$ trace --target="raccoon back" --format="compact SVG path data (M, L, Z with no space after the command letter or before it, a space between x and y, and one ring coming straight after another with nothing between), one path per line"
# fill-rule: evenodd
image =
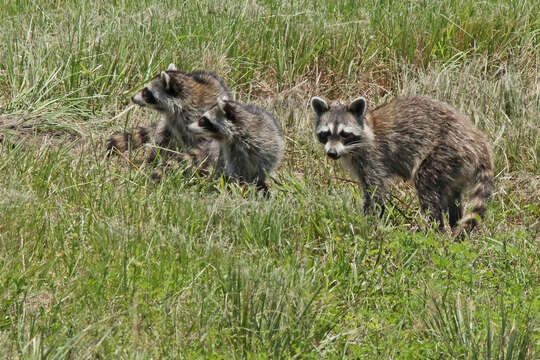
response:
M487 141L483 133L475 127L467 116L448 104L427 97L418 96L406 98L398 98L386 104L369 111L366 115L366 123L371 126L375 135L375 149L380 161L384 163L391 172L407 180L414 176L415 170L426 157L436 148L444 147L448 152L448 159L458 159L463 162L463 169L467 174L455 174L470 177L478 163L491 162L490 157L486 158Z

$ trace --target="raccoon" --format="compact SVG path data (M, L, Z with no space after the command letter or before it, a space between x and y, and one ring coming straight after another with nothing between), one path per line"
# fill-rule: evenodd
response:
M137 92L132 98L133 103L155 110L162 114L161 121L149 127L137 127L129 133L117 134L108 139L107 148L109 153L114 150L124 151L130 148L136 148L148 143L152 144L146 156L146 161L154 161L158 151L163 150L163 155L181 152L181 158L191 160L196 167L206 168L217 165L219 151L219 144L212 138L196 136L187 130L187 126L198 118L214 104L219 96L232 97L223 80L213 73L206 71L196 71L191 73L179 72L174 65L170 64L167 70L154 77L145 87Z
M494 190L492 154L484 134L473 125L469 118L448 104L426 97L416 96L395 99L366 113L366 100L362 97L357 98L347 105L335 104L329 105L319 97L313 97L310 102L315 115L315 132L320 143L324 145L327 156L333 159L341 159L342 164L353 173L362 186L364 195L364 214L372 212L376 203L380 208L381 216L384 211L384 198L390 178L397 177L412 181L416 189L422 211L427 213L431 220L438 222L440 231L444 228L443 213L448 213L448 220L455 236L471 231L486 212L486 205ZM463 204L462 197L468 189L471 210L463 218Z
M230 100L226 97L220 97L214 107L209 110L197 121L190 124L188 128L191 132L199 136L210 137L219 142L223 161L223 173L228 177L238 182L255 184L266 193L268 192L266 181L266 176L274 170L283 156L284 148L283 137L280 122L263 108L255 105L244 105Z

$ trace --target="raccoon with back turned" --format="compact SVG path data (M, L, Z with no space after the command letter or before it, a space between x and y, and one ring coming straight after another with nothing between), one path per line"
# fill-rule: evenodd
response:
M224 175L232 180L244 183L256 184L258 188L268 193L266 178L277 166L283 155L284 145L280 122L262 107L252 104L246 105L230 100L227 96L218 98L217 103L197 121L190 124L187 128L194 134L215 139L220 145Z
M484 134L472 124L469 118L450 105L427 97L415 96L395 99L388 103L366 112L366 100L362 97L357 98L347 105L337 104L328 105L321 97L312 97L311 104L315 117L315 130L318 140L324 145L327 156L333 159L341 159L342 164L358 179L363 189L365 214L372 212L377 204L381 215L384 211L384 201L389 181L394 177L412 181L416 189L421 209L432 220L437 222L441 231L444 227L443 214L448 212L448 220L455 236L462 235L464 231L469 232L478 224L478 219L484 216L488 200L494 191L492 153ZM463 195L469 191L470 210L463 218Z
M190 160L195 167L206 170L217 165L219 154L219 145L213 138L196 136L187 130L187 126L194 121L198 120L203 113L216 103L216 99L221 96L231 97L229 90L221 78L209 71L196 71L189 73L181 72L171 63L167 70L156 76L132 97L132 101L137 105L155 110L162 114L161 121L149 127L137 127L129 133L116 134L107 141L107 150L125 151L147 144L151 145L146 156L146 161L153 161L159 151L162 155L181 154L180 158Z

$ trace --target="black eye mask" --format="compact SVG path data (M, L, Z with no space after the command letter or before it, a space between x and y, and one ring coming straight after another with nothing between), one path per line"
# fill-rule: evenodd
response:
M329 133L330 135L329 131L324 131L326 132L321 132L317 134L317 137L320 143L324 144L328 141Z
M342 132L340 135L343 140L344 145L345 144L348 144L353 143L359 140L359 136L358 138L355 134L347 132Z
M156 104L157 102L156 98L154 96L150 90L147 89L149 88L144 88L142 92L142 96L144 101L149 104Z
M207 131L214 133L218 133L219 131L217 127L206 117L201 117L201 119L199 121L199 126L203 128Z

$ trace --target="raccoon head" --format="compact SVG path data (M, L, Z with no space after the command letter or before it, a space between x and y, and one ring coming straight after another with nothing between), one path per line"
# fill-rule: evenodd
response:
M201 116L199 120L191 123L188 127L188 130L200 136L213 138L218 140L225 141L231 139L233 135L236 121L237 121L235 106L234 102L225 97L219 97L216 104Z
M131 98L134 103L142 107L148 107L163 112L173 112L175 107L182 108L182 100L185 94L185 87L187 75L177 70L174 64L170 64L167 71L163 71L158 75L156 76Z
M366 100L362 97L357 98L348 105L328 105L326 101L319 97L313 97L311 100L311 106L315 115L315 133L320 143L324 145L326 154L333 159L337 159L358 149L368 142L372 140L373 136L370 128L365 123Z

